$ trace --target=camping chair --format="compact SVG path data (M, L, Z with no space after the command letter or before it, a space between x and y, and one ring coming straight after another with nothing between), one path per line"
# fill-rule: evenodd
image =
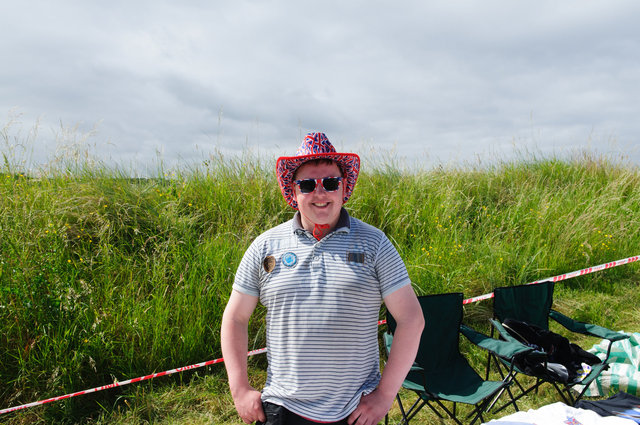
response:
M505 375L499 364L508 365L509 369L514 368L516 373L514 380L520 391L515 400L538 388L541 384L548 382L556 389L566 404L573 405L582 397L588 385L599 376L602 371L608 368L607 362L610 352L612 342L628 338L628 336L596 325L576 321L558 312L551 309L553 301L554 282L549 281L541 283L495 288L493 304L494 319L491 319L492 327L491 335L496 328L503 340L525 342L520 338L516 338L505 328L504 323L510 318L538 328L544 331L549 331L549 316L570 331L609 340L609 347L604 360L600 360L593 356L595 362L586 376L577 376L567 382L553 373L553 364L543 360L537 359L527 362L525 357L521 358L526 362L516 364L506 359L490 354L487 363L486 377L488 378L491 362L493 358L500 374ZM523 387L517 378L518 373L535 377L535 383L528 388ZM586 353L581 348L567 342L567 346L572 346L570 353L577 357L577 353ZM576 385L584 385L584 389L574 396L572 388Z
M399 394L396 398L403 417L402 424L406 424L427 404L440 418L444 417L431 403L436 404L458 424L462 425L456 414L456 403L462 403L476 406L467 418L473 417L471 424L482 418L482 413L489 409L511 382L512 377L509 373L500 381L485 381L474 370L459 351L459 333L461 332L473 343L502 357L509 358L531 352L533 349L517 342L500 341L477 332L461 324L463 313L463 293L444 294L418 297L426 323L421 336L419 348L414 365L403 383L403 387L416 393L418 398L409 409L405 409ZM391 314L387 313L388 331L383 335L387 352L391 350L396 323ZM453 403L452 409L445 407L444 401Z

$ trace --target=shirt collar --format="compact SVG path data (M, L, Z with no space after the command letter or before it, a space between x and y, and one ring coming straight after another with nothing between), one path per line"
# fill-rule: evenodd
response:
M340 212L340 216L335 228L332 232L341 233L348 233L350 230L350 217L346 209L343 207ZM302 225L301 220L301 215L299 211L297 211L294 216L292 222L292 228L294 233L302 232L306 232Z

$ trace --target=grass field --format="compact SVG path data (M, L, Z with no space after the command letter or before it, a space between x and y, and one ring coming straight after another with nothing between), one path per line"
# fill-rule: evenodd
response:
M200 166L183 171L161 172L152 179L130 179L125 173L92 163L65 163L34 175L23 171L5 155L0 181L0 409L220 357L219 325L237 266L246 247L261 232L292 217L278 190L272 166L249 156L241 158L214 157ZM640 172L637 167L586 153L567 160L529 157L482 168L469 166L406 171L385 160L363 170L348 207L351 214L385 231L404 259L417 294L463 291L468 297L490 292L494 286L520 284L640 254ZM239 423L228 393L222 365L4 415L0 423L94 423L98 424L143 423ZM619 330L640 331L637 284L640 270L636 263L569 280L558 285L555 307L573 317ZM481 302L465 308L466 322L486 331L491 302ZM264 347L264 310L259 307L250 326L250 348ZM255 356L250 363L257 386L264 380L264 356ZM552 394L542 393L527 400L532 408L554 400ZM471 352L475 365L482 368L483 355ZM585 348L598 341L583 340ZM435 422L435 417L426 417L425 423Z

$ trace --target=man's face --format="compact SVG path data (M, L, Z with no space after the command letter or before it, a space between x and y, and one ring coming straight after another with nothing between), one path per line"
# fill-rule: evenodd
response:
M345 186L343 180L336 191L331 192L327 192L321 184L316 184L316 189L312 192L306 194L301 192L297 184L293 183L294 189L294 195L298 204L298 208L302 217L302 225L306 230L313 231L314 224L329 224L331 229L335 228L338 220L343 202ZM321 179L325 177L341 177L340 169L336 163L305 163L296 171L295 180L314 179Z

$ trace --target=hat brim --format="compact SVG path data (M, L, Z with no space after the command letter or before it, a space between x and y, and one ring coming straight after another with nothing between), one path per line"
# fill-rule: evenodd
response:
M296 170L302 165L307 162L318 159L328 159L334 161L338 164L342 171L345 184L345 194L343 202L347 202L351 195L355 186L358 177L360 165L360 159L358 155L353 153L323 153L295 156L283 157L279 157L276 162L276 174L281 191L287 203L294 209L299 209L294 196L292 181Z

